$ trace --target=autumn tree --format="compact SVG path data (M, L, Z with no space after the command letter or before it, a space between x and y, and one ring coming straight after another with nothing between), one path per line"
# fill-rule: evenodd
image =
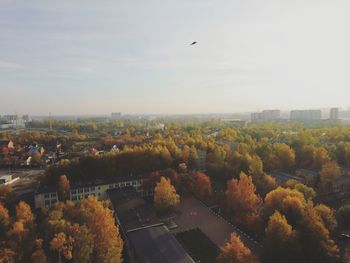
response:
M35 242L36 248L34 252L32 253L31 258L31 262L34 263L47 263L49 262L44 250L43 249L43 240L41 239L37 239Z
M350 143L345 143L344 148L344 158L343 156L346 166L349 167L350 167Z
M304 255L307 263L322 263L337 262L337 258L339 257L339 249L335 242L330 238L330 232L326 227L319 213L308 204L304 216L300 222L299 226L300 240Z
M324 224L330 232L334 231L337 226L337 223L334 210L331 208L323 204L320 204L314 207L314 208L318 214L321 218Z
M327 227L332 225L332 217L327 209L313 206L312 202L306 201L303 194L294 189L285 188L279 187L266 195L263 210L265 218L268 218L277 211L284 215L289 225L291 225L298 233L302 254L304 261L299 262L315 263L318 262L322 263L331 262L337 258L339 251L334 241L330 237L330 233Z
M79 263L86 263L91 262L94 245L94 238L90 230L84 225L72 224L74 225L69 226L67 231L74 241L73 243L72 258L74 262Z
M26 203L22 201L20 201L16 207L16 219L19 220L23 221L26 224L33 224L34 220L34 216L29 205Z
M251 160L249 167L249 175L251 175L255 186L256 186L257 192L262 195L264 195L270 191L276 188L277 184L275 179L274 178L270 176L265 174L263 170L263 163L259 156L255 155L254 155Z
M342 206L337 210L336 217L338 222L341 227L344 227L350 225L350 204L346 204Z
M264 262L273 263L281 263L279 262L289 263L300 262L301 258L300 243L299 245L296 231L292 229L292 226L288 224L286 218L277 211L269 218L267 229L266 229L264 245Z
M13 249L6 247L0 247L0 263L13 263L17 262L16 259L15 251Z
M314 161L313 166L318 169L321 169L323 165L330 161L331 159L327 150L323 147L318 147L320 148L316 148L314 152Z
M0 201L0 236L4 236L5 233L8 227L10 222L10 218L8 210L4 207L2 203Z
M286 170L290 170L294 168L295 164L295 152L291 147L286 144L276 144L275 146L274 144L274 149L277 159L278 157L279 163L280 168Z
M294 189L303 194L305 199L308 200L312 200L316 197L316 193L314 189L311 187L306 186L306 185L301 183L297 183L294 187Z
M237 234L233 233L231 235L230 241L229 241L221 247L220 248L219 257L218 255L217 262L220 263L258 263L258 262L257 258L253 255L249 248L246 247L242 242Z
M9 247L14 251L15 251L15 257L17 261L21 261L23 259L25 246L25 241L27 237L28 232L24 225L25 224L21 221L15 221L12 225L12 226L7 233L8 243Z
M51 250L56 251L58 254L59 262L61 262L61 255L62 255L68 260L72 259L73 239L73 238L69 236L67 237L65 233L61 232L56 234L55 234L54 238L51 240L50 245Z
M165 211L175 209L178 205L180 201L180 198L175 189L171 183L170 180L165 178L166 177L161 177L160 181L156 186L154 192L154 204L157 210L161 211Z
M59 199L63 201L65 201L69 198L70 194L70 183L66 175L61 175L59 181Z
M86 220L86 224L90 231L92 236L94 237L93 241L94 245L93 254L94 262L98 263L113 262L121 262L122 251L123 247L123 241L120 235L118 226L115 225L115 220L112 211L106 206L108 205L98 201L94 196L90 196L81 202L81 210L85 212ZM90 235L85 230L78 239L84 238L84 236L89 238ZM84 246L83 250L88 252L90 245L86 243L84 244L80 244Z
M14 209L14 205L16 202L16 195L11 186L9 185L1 185L0 188L0 201L4 206L5 207L10 210Z
M235 179L231 179L227 184L226 197L226 203L227 211L234 222L240 224L248 225L255 221L261 204L261 198L256 194L256 190L251 177L242 172L239 180Z
M320 182L319 187L320 191L332 191L333 188L336 181L340 176L340 170L339 166L336 161L331 161L322 166L322 170L320 172Z
M201 199L207 200L212 194L212 190L210 177L201 172L194 172L189 174L190 179L189 186L194 194L196 196Z

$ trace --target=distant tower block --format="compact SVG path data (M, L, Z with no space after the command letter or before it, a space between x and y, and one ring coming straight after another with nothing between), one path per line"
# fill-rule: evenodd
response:
M52 123L51 112L49 112L49 130L52 131Z
M337 108L331 108L330 111L330 119L333 120L338 120L339 118L339 109Z
M120 119L122 115L121 112L112 112L111 115L111 119L114 120Z

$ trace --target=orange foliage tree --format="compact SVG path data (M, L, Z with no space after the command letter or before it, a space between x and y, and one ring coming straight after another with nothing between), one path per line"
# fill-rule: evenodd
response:
M190 173L189 178L190 176L190 184L189 186L196 197L206 200L211 197L212 193L212 189L210 177L201 172L192 172L194 173Z
M22 201L20 201L16 207L16 216L17 220L20 220L27 224L32 224L34 221L34 216L29 205L26 203Z
M266 231L264 245L264 261L271 263L277 263L282 262L289 263L300 262L301 256L300 245L298 244L297 235L296 231L292 229L292 226L288 224L286 218L277 211L269 218L268 225Z
M83 200L81 204L81 209L86 213L86 217L87 225L90 231L94 238L94 251L93 249L94 262L100 263L109 262L121 262L121 257L123 246L123 242L119 232L119 228L115 224L115 220L113 216L113 212L108 208L107 204L98 201L95 197L89 196L88 199Z
M256 190L251 177L246 175L245 173L241 172L239 180L235 179L231 179L227 184L226 197L226 203L227 211L234 222L243 225L248 226L257 220L258 214L261 204L261 198L256 194Z
M59 196L60 200L65 201L69 198L70 192L70 183L66 175L61 175L59 181Z
M230 241L228 242L220 248L220 252L218 257L217 260L218 263L256 263L258 262L257 258L253 255L249 248L246 247L242 242L237 234L233 233L231 235Z

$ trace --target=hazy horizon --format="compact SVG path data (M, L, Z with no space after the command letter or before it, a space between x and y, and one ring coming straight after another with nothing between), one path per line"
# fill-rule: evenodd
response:
M108 1L104 2L86 1L2 0L0 4L0 88L2 100L0 107L0 114L27 113L31 115L46 115L50 112L54 115L104 115L114 111L129 114L178 114L239 113L278 108L282 110L336 107L348 108L350 104L346 95L350 95L350 79L347 75L350 68L350 37L346 34L350 19L348 15L350 3L344 0L326 1L279 1L275 0L199 1L192 0L171 2L153 0L136 3L128 1ZM191 41L198 41L196 45L190 46Z

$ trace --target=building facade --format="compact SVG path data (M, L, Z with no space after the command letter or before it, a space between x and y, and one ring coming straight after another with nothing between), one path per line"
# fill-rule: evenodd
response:
M330 110L330 114L329 119L334 120L338 120L339 118L339 109L337 108L331 108Z
M78 186L71 188L70 193L69 200L73 201L77 201L85 199L90 195L94 196L99 200L107 200L107 190L116 189L121 189L127 187L135 187L136 191L141 192L142 190L143 179L141 178L125 177L127 178L121 178L113 182L105 183L101 182L99 183L89 184ZM48 208L58 202L58 194L57 190L47 190L43 189L42 191L39 190L34 196L35 209L47 207Z
M281 114L280 110L264 110L261 112L256 112L251 114L251 121L254 122L258 122L271 121L280 119L281 115Z
M293 120L303 121L308 120L321 120L322 116L322 114L321 110L292 110L290 114L290 119Z

